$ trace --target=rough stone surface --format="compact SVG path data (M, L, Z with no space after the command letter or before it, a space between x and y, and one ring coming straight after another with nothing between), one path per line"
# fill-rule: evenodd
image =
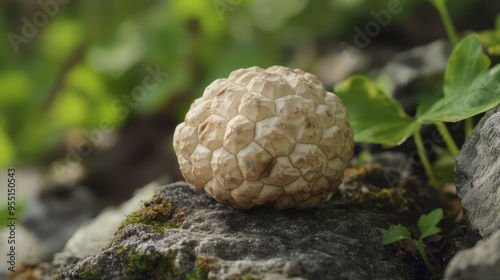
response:
M97 217L82 224L69 240L61 253L56 254L53 262L57 265L64 265L70 259L75 258L82 259L87 256L93 254L98 253L101 249L106 247L125 218L125 216L141 208L141 201L145 201L151 198L154 194L155 190L159 185L155 183L151 183L135 192L134 197L117 207L110 207L102 211Z
M457 156L455 166L455 171L457 174L456 183L457 193L460 198L464 212L468 215L469 221L472 229L478 231L483 237L487 237L496 231L500 230L500 152L500 107L497 108L487 113L476 127L461 149Z
M415 81L424 77L429 77L437 75L442 75L445 71L449 55L451 54L452 48L448 40L438 40L425 45L416 47L398 54L388 63L384 67L381 71L384 74L389 75L396 88L403 87Z
M2 252L2 256L0 258L0 279L7 279L8 268L12 266L10 262L10 257L6 255L11 252L9 247L15 245L15 254L18 259L17 268L20 266L19 255L22 259L22 262L31 263L36 263L42 259L48 259L49 253L47 248L41 244L38 238L31 232L21 225L16 225L15 232L16 244L9 244L7 241L13 239L8 239L11 235L11 230L4 225L5 229L0 232L0 252Z
M191 209L179 229L166 229L162 234L142 224L131 224L120 232L113 240L110 246L99 253L81 260L76 258L73 264L69 263L63 268L55 266L54 271L61 269L60 279L76 279L79 274L86 269L104 279L124 279L124 272L130 263L123 253L133 249L139 254L150 257L176 252L173 262L177 275L166 279L183 279L187 273L194 270L198 256L212 256L216 263L210 266L209 276L218 279L228 279L234 276L244 276L248 274L266 279L411 279L410 271L403 262L394 256L392 250L387 246L383 246L377 227L388 227L388 222L384 215L373 211L333 209L328 201L315 209L306 211L290 210L279 211L266 207L259 207L248 210L237 210L227 205L216 202L207 194L184 182L179 182L159 188L158 193L168 198L178 209L185 208ZM148 273L160 268L154 266L146 269Z
M65 244L78 228L80 224L94 217L106 202L99 198L86 187L81 184L72 188L63 187L42 193L37 199L27 204L27 208L23 217L23 225L36 236L41 244L46 247L50 255L60 252L64 247Z
M425 45L420 46L398 53L381 69L380 73L389 77L391 87L389 90L394 98L398 100L405 108L414 110L417 99L414 92L422 92L422 90L416 90L425 85L433 84L436 79L444 74L448 63L448 59L451 53L453 48L449 41L444 39L440 39Z
M444 279L449 280L473 280L477 279L486 280L497 280L500 276L500 231L497 231L488 238L480 241L472 248L458 252L451 261L445 270Z
M186 116L185 121L177 126L174 135L174 149L178 158L180 169L185 179L199 189L203 189L218 201L223 202L240 209L247 209L256 205L269 205L278 209L295 208L303 209L312 208L329 197L341 183L343 174L354 149L353 135L346 110L340 99L335 94L326 91L323 85L316 76L297 69L292 69L280 66L273 66L266 69L255 67L233 71L227 79L218 79L206 88L203 96L193 102ZM291 193L284 190L292 184L297 190Z

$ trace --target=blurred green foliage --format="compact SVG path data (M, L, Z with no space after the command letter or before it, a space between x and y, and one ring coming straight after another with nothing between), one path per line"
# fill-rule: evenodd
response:
M371 10L377 11L387 7L387 1L358 0L354 1L258 0L171 0L143 1L96 0L76 1L49 0L45 1L9 0L0 2L0 34L4 34L0 44L0 166L36 160L61 143L74 130L89 130L100 125L106 119L118 128L132 115L150 115L159 111L176 95L183 95L181 104L173 109L173 115L183 116L192 100L202 94L204 88L214 79L226 76L234 69L257 65L263 67L279 64L290 66L298 64L307 69L318 57L305 55L299 64L293 54L321 47L321 40L352 39L354 26L363 24L372 19ZM125 114L112 105L122 101L123 95L130 95L132 89L141 84L147 74L146 67L157 67L170 74L136 106L129 106L131 114ZM416 4L412 2L399 15L393 15L391 25L395 28L409 16ZM463 16L475 3L471 0L455 4L455 14Z
M495 24L495 29L485 30L479 33L481 42L485 47L487 47L488 52L493 55L500 55L500 14L499 14L496 19Z

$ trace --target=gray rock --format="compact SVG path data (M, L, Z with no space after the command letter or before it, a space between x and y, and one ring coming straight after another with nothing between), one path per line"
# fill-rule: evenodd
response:
M441 97L441 90L429 92L429 88L433 88L432 85L435 85L436 78L442 79L444 73L448 63L448 59L452 51L452 47L448 40L440 39L423 46L419 46L397 54L380 70L381 78L389 76L391 82L384 86L389 93L392 93L392 97L399 101L408 112L415 110L417 105L416 100L423 97L432 101L425 102L431 104ZM419 96L419 94L423 92L427 93ZM418 103L422 104L423 100ZM382 79L382 84L385 84Z
M158 193L168 198L178 209L185 208L190 210L180 228L166 230L162 234L142 224L132 224L123 229L113 240L110 246L97 254L70 262L64 267L55 267L53 271L63 271L59 279L75 279L84 272L97 275L104 279L124 279L124 273L138 272L153 274L161 269L162 273L169 274L170 279L182 279L188 273L194 271L197 258L210 255L216 264L210 265L209 277L224 279L248 274L268 279L410 279L414 276L403 262L394 256L391 248L383 245L377 227L388 227L387 218L380 213L371 211L334 209L327 203L313 210L305 211L290 210L280 211L263 207L246 210L237 210L216 201L205 193L184 182L179 182L159 188ZM146 270L134 265L138 260L148 265ZM149 275L154 279L159 277Z
M10 258L6 255L10 252L10 246L15 246L15 254L17 261L14 270L19 271L22 262L32 264L49 257L48 249L42 244L34 234L21 225L17 224L15 230L15 243L9 244L8 241L10 236L10 229L4 225L2 228L5 228L0 231L0 251L2 254L0 265L0 279L7 279L8 268L12 266L7 262Z
M35 200L30 201L24 214L23 221L23 225L30 231L35 234L40 241L49 251L50 255L60 252L64 247L65 244L78 228L80 224L94 217L97 213L99 209L102 209L105 203L94 194L85 186L79 185L72 188L61 186L44 192Z
M153 196L155 191L158 186L157 183L152 183L134 192L134 196L129 200L117 207L110 207L105 209L95 218L83 223L67 242L62 252L57 254L54 259L55 265L63 265L73 258L82 259L89 255L97 253L103 248L108 245L110 241L127 215L140 209L142 205L141 201L149 200Z
M496 231L500 230L500 152L500 106L495 109L487 113L475 128L456 157L455 170L457 174L456 183L457 193L460 199L464 211L468 216L470 224L472 230L477 230L481 236L487 237Z
M448 41L442 39L430 43L426 45L416 47L398 54L388 63L384 67L380 72L389 76L396 89L407 85L423 77L430 77L436 75L442 75L445 71L448 62L448 58L452 51L452 47Z
M484 280L497 280L500 276L500 231L497 231L488 238L480 241L472 248L458 252L451 261L445 270L444 279L449 280L469 280L479 279Z
M409 177L414 172L414 168L409 160L407 155L402 152L397 152L387 151L379 153L370 155L371 156L366 159L366 163L377 164L381 165L385 169L394 170L402 177Z

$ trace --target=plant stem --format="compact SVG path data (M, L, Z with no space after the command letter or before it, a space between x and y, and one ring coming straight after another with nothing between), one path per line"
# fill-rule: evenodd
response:
M441 190L439 188L438 183L434 174L431 166L427 156L425 150L421 136L419 132L415 132L413 135L415 140L416 147L422 163L424 167L425 171L427 175L431 181L434 187L438 192L439 193L441 193Z
M432 274L436 274L436 270L434 268L430 263L426 255L422 239L419 239L416 243L414 240L414 242L417 247L417 248L423 259L425 264L429 270Z
M459 150L456 145L449 131L446 126L443 122L436 122L435 124L443 138L449 150L455 158L457 155Z
M465 138L468 138L471 134L474 127L473 117L471 117L464 120L465 127L464 131L465 135Z
M434 5L438 11L441 17L446 30L447 34L452 45L456 45L458 42L458 37L455 30L447 9L445 4L446 0L431 0L431 1Z

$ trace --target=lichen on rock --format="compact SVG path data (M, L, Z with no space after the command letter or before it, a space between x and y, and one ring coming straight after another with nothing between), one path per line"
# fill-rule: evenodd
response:
M500 163L499 158L500 152L500 105L497 108L488 112L476 126L469 138L466 141L457 156L455 162L455 172L457 173L456 184L457 193L460 199L464 213L467 214L471 229L478 232L483 237L487 237L500 229L500 187L499 183L500 177Z
M144 207L127 216L119 228L117 233L130 224L136 223L137 224L143 224L153 228L160 233L164 231L164 229L177 228L182 224L186 213L190 210L184 208L179 210L174 206L165 198L158 195L156 195L153 199L144 203Z
M134 275L142 275L144 279L302 279L414 279L411 270L389 250L383 245L377 228L386 226L391 220L379 212L356 209L334 209L329 201L312 211L281 210L257 208L243 212L218 202L183 181L158 188L158 193L179 209L190 209L181 226L159 232L152 227L141 223L131 223L125 227L114 237L109 246L98 253L82 258L65 258L68 262L62 267L53 267L53 274L62 279L78 279L79 275L109 279L134 279Z

